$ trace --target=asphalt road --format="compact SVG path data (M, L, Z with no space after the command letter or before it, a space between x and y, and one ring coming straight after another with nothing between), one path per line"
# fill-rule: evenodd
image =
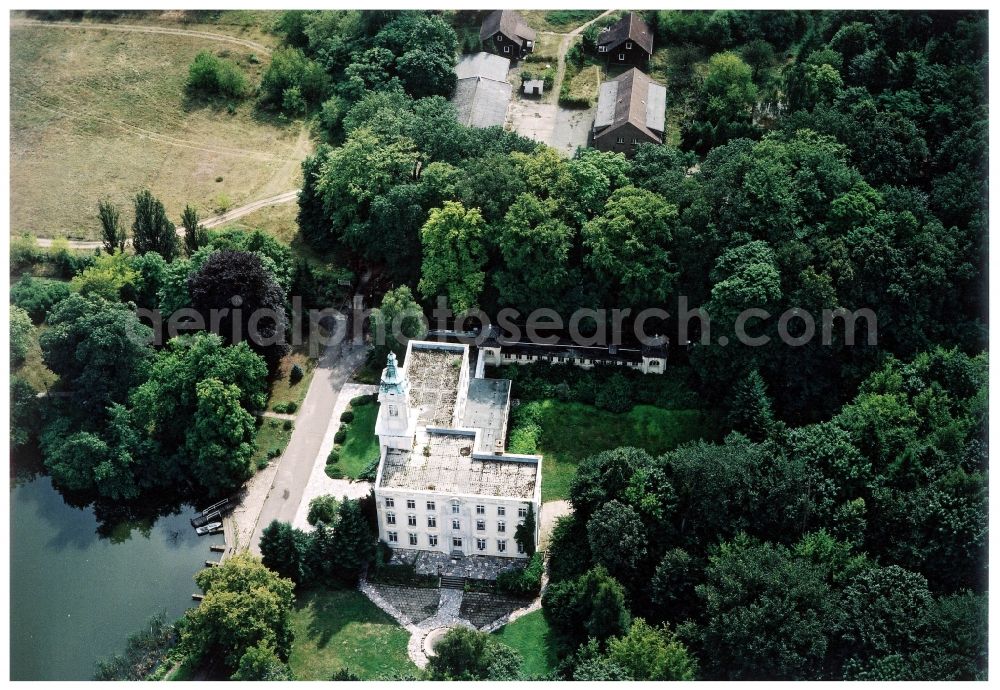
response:
M332 414L340 391L354 370L364 362L367 351L365 346L346 342L341 345L330 345L316 368L308 391L299 413L288 445L281 457L270 489L261 509L250 545L250 552L259 555L259 544L261 531L274 520L292 523L296 516L318 452L330 424L339 424L339 419L334 419Z

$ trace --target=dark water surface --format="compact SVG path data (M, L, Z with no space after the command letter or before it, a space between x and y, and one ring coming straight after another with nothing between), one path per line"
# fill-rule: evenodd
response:
M189 524L191 511L159 518L152 522L122 524L112 529L108 538L97 535L98 522L91 508L79 509L66 504L46 475L13 484L11 489L10 620L12 680L91 680L96 660L124 650L126 636L142 628L152 614L165 610L170 621L178 618L193 602L190 595L198 590L192 578L207 559L218 560L209 551L209 543L221 541L221 536L199 538Z

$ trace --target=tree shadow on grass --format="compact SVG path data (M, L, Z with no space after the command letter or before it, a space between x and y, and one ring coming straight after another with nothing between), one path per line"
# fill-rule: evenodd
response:
M326 647L334 636L350 623L381 622L377 617L365 616L362 610L363 601L350 601L351 593L358 597L364 597L353 590L327 589L313 589L304 593L297 608L311 610L307 631L309 639L319 648Z

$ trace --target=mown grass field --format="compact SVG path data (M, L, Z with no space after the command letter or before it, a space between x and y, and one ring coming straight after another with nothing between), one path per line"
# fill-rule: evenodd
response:
M291 625L294 635L289 664L297 680L329 680L338 669L345 668L364 679L372 679L382 674L401 673L416 673L417 669L407 657L408 632L356 590L313 590L297 593L297 602L291 616Z
M377 438L374 433L376 419L379 407L378 403L371 403L353 408L354 419L348 426L347 436L340 449L340 458L338 467L343 474L351 478L357 478L372 460L379 456L379 447Z
M209 103L189 98L184 87L190 62L201 49L236 60L254 86L269 60L268 52L205 37L116 30L90 23L67 26L25 25L15 22L11 29L11 234L93 239L97 237L96 201L105 196L124 207L123 220L131 224L131 197L145 186L163 201L170 216L177 220L185 203L197 205L203 216L210 214L224 195L234 207L300 186L300 162L313 144L300 123L283 122L257 112L252 96L228 111L225 103ZM167 24L163 26L234 35L262 36L233 25L218 28L210 23ZM160 26L153 15L131 15L122 23Z
M558 662L548 623L545 619L542 611L538 610L523 616L501 628L496 633L501 641L520 653L523 657L522 672L526 677L532 678L545 675L554 670Z
M590 405L547 400L542 403L541 434L537 446L543 457L542 501L568 499L570 485L580 462L591 455L621 446L633 446L645 449L654 455L662 454L686 442L701 439L718 441L720 434L717 421L712 413L694 409L664 409L647 405L637 405L627 413L614 413L598 409Z

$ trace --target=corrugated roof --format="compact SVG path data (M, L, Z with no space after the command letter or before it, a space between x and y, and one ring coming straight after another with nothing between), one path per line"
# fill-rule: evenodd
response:
M595 138L603 136L627 123L636 127L658 142L662 141L665 122L666 91L664 86L659 84L638 69L633 68L613 79L601 84L597 112L595 119Z
M631 40L651 55L653 48L653 37L649 27L643 19L635 13L630 12L616 23L598 35L597 44L608 48L606 52L610 52L627 40Z
M487 15L483 22L480 35L481 40L485 40L491 37L499 31L510 39L519 38L528 41L534 41L537 33L529 27L525 19L517 12L510 10L496 10Z
M457 80L452 101L456 108L458 121L464 125L482 128L493 126L502 126L505 122L507 110L512 93L512 84L479 77Z
M456 76L458 80L477 77L487 78L502 82L506 80L510 65L510 59L484 51L468 55L463 55L458 61L455 67Z

